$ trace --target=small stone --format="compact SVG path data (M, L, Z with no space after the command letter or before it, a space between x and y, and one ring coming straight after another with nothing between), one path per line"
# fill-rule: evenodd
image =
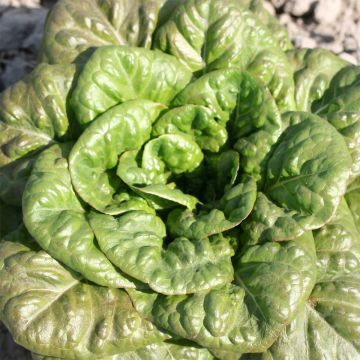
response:
M276 9L279 9L280 8L285 4L286 0L271 0L271 2Z
M316 5L314 13L315 20L319 23L330 24L336 20L338 18L341 13L343 9L343 1L341 0L331 0L331 2L328 1L330 0L319 0Z
M20 9L12 9L5 12L1 18L0 25L0 32L1 36L0 47L0 51L4 51L15 50L21 48L24 40L32 33L36 26L37 21L38 21L37 17L32 14L37 10L33 10L18 8Z
M13 59L14 60L9 61L5 67L5 71L1 74L1 82L5 89L6 88L18 81L22 79L29 71L30 67L27 61L23 58L19 56L18 56Z
M348 53L344 52L343 52L339 54L340 57L345 60L354 65L357 65L358 63L358 62L355 56L352 55Z
M21 7L32 8L36 8L40 7L40 0L0 0L0 6L9 7Z
M345 37L343 44L345 52L355 52L359 47L358 41L355 38L352 34L347 34Z
M317 43L316 42L313 38L307 37L301 37L300 36L299 47L304 48L309 48L311 49L317 47Z
M300 0L302 1L296 0L288 0L285 5L285 11L295 16L302 16L310 12L312 8L316 2L316 0Z

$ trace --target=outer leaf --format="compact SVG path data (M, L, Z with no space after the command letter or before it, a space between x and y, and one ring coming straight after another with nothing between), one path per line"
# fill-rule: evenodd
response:
M173 360L178 359L185 360L214 360L214 358L207 349L198 347L193 344L184 342L180 343L180 344L163 342L165 343L154 343L135 351L132 351L108 357L101 358L104 360ZM34 360L61 360L57 358L47 357L33 354L32 356Z
M358 230L360 229L360 178L358 178L348 187L347 192L345 198L353 216L354 220Z
M146 99L168 105L178 92L183 89L193 76L176 58L162 53L141 48L136 48L121 46L108 46L97 49L87 62L80 75L70 101L76 117L80 124L86 124L92 121L100 114L117 104L136 99Z
M321 99L313 105L312 110L321 115L336 112L360 112L360 98L358 94L360 85L360 67L356 66L347 66L337 73L332 80L327 91Z
M154 328L152 324L145 320L135 311L127 294L122 290L105 288L82 283L76 275L65 268L43 251L38 252L30 251L26 246L9 242L1 242L0 247L0 258L4 260L0 270L0 318L11 332L16 342L34 352L49 356L70 359L94 359L137 349L149 344L161 341L167 337Z
M337 56L333 53L324 49L296 49L288 52L287 55L294 68L295 92L295 97L298 111L310 111L313 103L317 100L321 99L335 74L348 64L346 61Z
M51 143L55 137L60 138L68 134L71 129L66 110L66 101L73 79L75 72L75 66L71 65L61 65L53 66L41 64L29 75L23 80L10 87L0 95L0 166L23 157L31 152Z
M118 164L118 158L123 152L141 147L150 137L152 123L155 121L163 107L163 105L145 100L139 100L128 102L113 108L100 117L84 131L70 152L69 162L72 182L77 193L88 203L96 209L103 212L115 214L123 212L123 202L133 199L127 193L117 194L120 185L115 174L108 172ZM133 198L135 204L132 208L144 209L146 205Z
M297 360L338 359L350 360L360 358L359 308L360 298L360 236L346 202L343 199L333 219L320 230L315 232L315 242L318 261L317 266L318 270L317 283L306 306L301 310L293 322L286 328L273 346L266 353L259 355L245 355L241 360L259 359L268 360L284 360L289 358Z
M164 1L160 0L90 0L82 2L68 0L64 0L57 3L53 8L47 20L44 34L45 34L39 59L44 62L55 63L70 63L77 59L86 49L108 45L125 45L145 47L150 47L152 34L155 29L159 10Z
M235 352L240 357L241 353L249 351L254 352L264 351L269 347L283 328L285 324L290 322L297 312L304 304L313 286L315 279L315 261L313 241L310 233L295 242L279 243L270 243L260 246L251 247L243 253L236 265L236 274L235 281L237 285L231 285L205 292L199 292L190 296L159 296L151 301L151 313L145 311L145 315L149 316L155 324L181 337L189 339L212 349ZM138 298L136 292L131 292L131 296L136 305ZM145 308L140 305L144 300L140 294L140 304L137 308L142 312Z
M166 229L160 218L143 212L131 212L117 219L107 215L91 214L90 222L102 250L112 262L129 275L148 284L154 291L165 294L186 294L200 291L231 282L233 278L233 270L231 262L233 251L227 240L220 237L191 241L185 238L177 238L169 244L166 250L162 249L163 239L166 235Z
M265 160L272 146L281 134L281 123L280 114L272 97L259 81L249 74L235 69L214 71L189 84L175 99L172 103L176 106L187 104L201 105L209 108L218 116L220 124L225 124L232 115L231 128L231 135L234 140L240 139L235 146L242 158L241 166L246 173L257 176L264 170Z
M73 190L66 158L67 152L64 148L54 145L39 156L25 190L23 201L24 222L30 233L40 245L45 250L54 257L80 273L86 278L101 285L115 287L135 287L134 283L119 272L115 268L98 248L92 231L87 221L85 210Z
M337 211L329 223L319 230L315 231L314 233L318 262L318 281L328 281L341 274L350 274L360 268L360 234L357 228L352 214L344 198L339 206Z
M351 360L358 359L360 355L359 351L345 338L339 335L333 327L314 309L310 305L306 305L296 318L283 332L275 344L267 351L261 354L247 354L242 356L240 360L285 360L289 358L296 360L311 360L332 359Z
M313 115L304 113L302 123L291 126L285 131L268 163L267 178L265 189L266 194L279 206L298 213L294 218L298 224L306 230L315 229L324 225L334 214L345 191L350 172L352 161L343 138L333 127L323 120Z
M171 110L166 113L154 124L153 131L153 135L155 137L166 134L179 134L184 133L193 136L195 140L201 149L213 152L219 152L220 147L224 145L228 137L226 129L217 123L215 114L209 109L203 106L189 105L184 105Z
M259 20L270 29L271 33L278 42L279 46L284 50L291 49L293 46L290 40L288 32L286 28L280 24L276 17L272 16L265 8L262 0L241 0L242 3L246 4ZM238 0L235 1L238 2Z
M360 112L336 112L334 113L330 113L322 116L332 125L343 135L347 145L352 158L353 164L349 181L350 182L352 181L360 175Z

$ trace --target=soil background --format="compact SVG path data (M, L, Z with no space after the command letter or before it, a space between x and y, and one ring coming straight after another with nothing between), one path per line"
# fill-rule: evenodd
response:
M265 0L264 3L269 12L277 16L280 22L288 28L292 40L295 46L310 48L321 47L331 50L350 62L356 64L360 64L360 0ZM23 77L32 70L36 64L37 54L43 31L44 23L49 10L57 0L0 0L0 92ZM15 344L6 329L0 324L0 360L30 360L31 356L28 352ZM86 0L73 0L77 1L88 1Z

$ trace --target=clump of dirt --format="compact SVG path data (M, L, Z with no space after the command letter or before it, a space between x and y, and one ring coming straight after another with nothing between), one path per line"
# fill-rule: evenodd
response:
M360 64L360 0L267 0L266 5L270 12L277 15L281 23L288 28L292 41L296 47L309 48L321 47L331 50L353 64Z

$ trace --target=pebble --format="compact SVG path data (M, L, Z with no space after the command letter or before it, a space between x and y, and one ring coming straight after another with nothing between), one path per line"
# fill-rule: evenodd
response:
M285 4L285 12L287 12L294 16L302 16L310 12L312 8L316 2L315 0L287 0Z
M0 6L9 7L19 7L36 8L40 7L40 0L0 0Z
M319 0L315 6L314 15L315 20L319 23L331 24L332 23L339 17L343 9L344 4L344 0L331 0L331 2L328 1L330 0Z

